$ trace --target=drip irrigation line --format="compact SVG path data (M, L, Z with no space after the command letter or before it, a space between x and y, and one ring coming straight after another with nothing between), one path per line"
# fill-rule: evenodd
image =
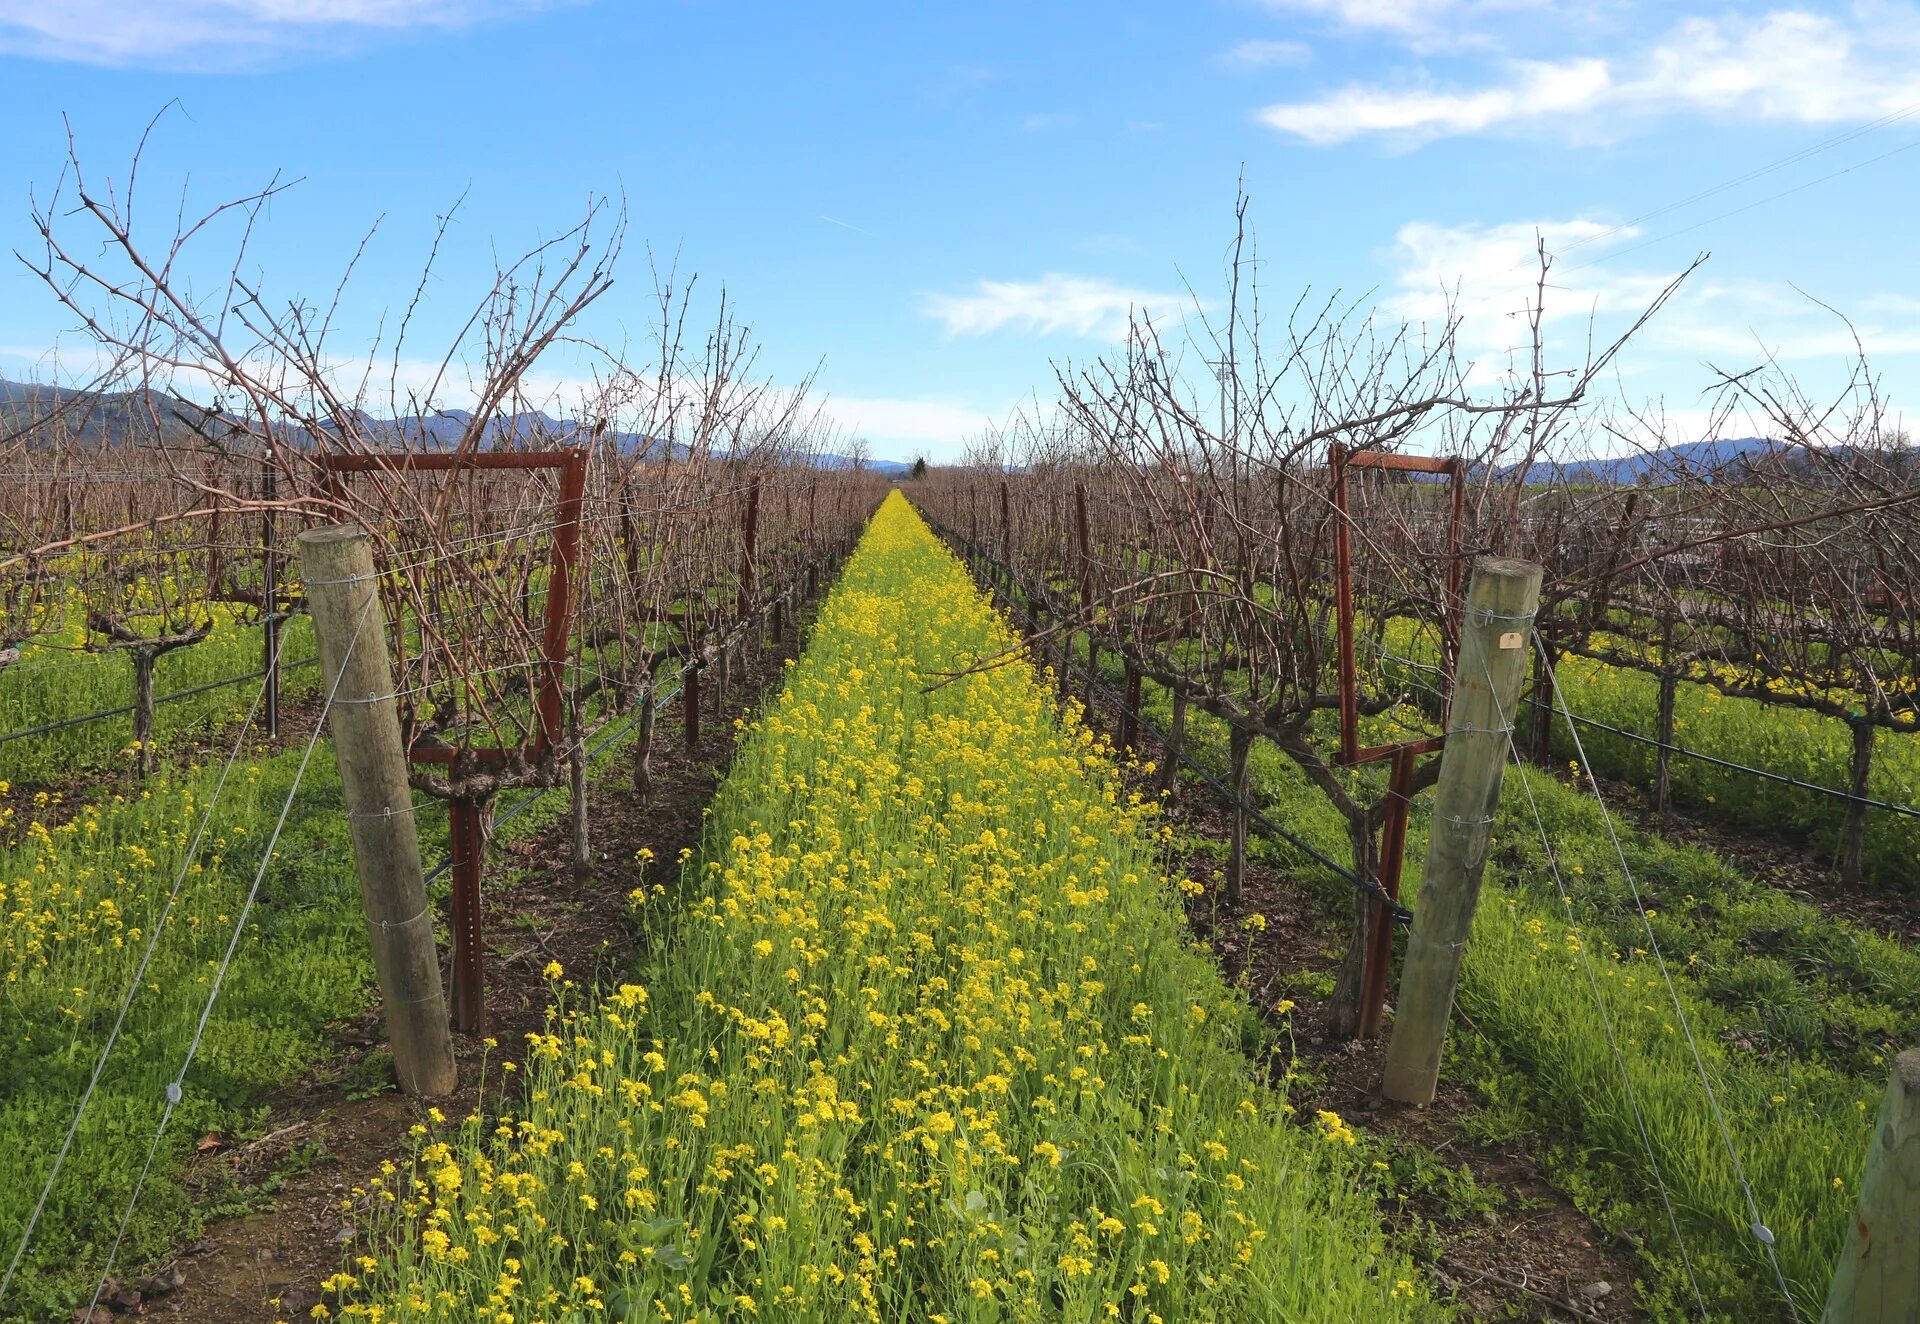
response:
M137 705L128 704L67 718L33 727L0 734L0 745L16 740L50 733L99 720L132 714L137 711ZM186 689L157 696L153 700L155 706L263 678L268 674L262 669L240 675L224 678ZM283 663L279 669L283 671L317 664L319 659L317 654Z
M1808 782L1786 775L1733 762L1689 748L1660 741L1655 738L1577 714L1571 714L1569 721L1631 739L1645 745L1733 771L1824 795L1840 801L1910 817L1920 818L1920 810L1908 805L1862 796L1820 784ZM1536 709L1549 708L1542 701L1530 698L1523 702Z

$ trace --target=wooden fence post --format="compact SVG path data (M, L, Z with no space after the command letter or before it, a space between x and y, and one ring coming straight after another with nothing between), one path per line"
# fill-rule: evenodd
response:
M420 861L406 754L402 741L386 637L386 622L378 601L370 538L358 526L342 525L312 530L298 538L304 588L322 663L323 692L334 695L329 716L365 915L398 1082L407 1093L430 1096L449 1094L456 1086L456 1069L429 904Z
M1434 1098L1446 1029L1480 889L1521 686L1528 667L1530 635L1543 569L1530 562L1490 557L1477 561L1467 597L1458 665L1423 875L1407 952L1381 1092L1389 1099L1424 1105Z
M1869 1147L1853 1220L1830 1287L1822 1324L1910 1324L1920 1316L1920 1048L1910 1048L1898 1056Z

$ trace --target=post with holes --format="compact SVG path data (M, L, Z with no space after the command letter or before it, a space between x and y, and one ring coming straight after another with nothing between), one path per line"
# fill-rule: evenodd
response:
M1398 747L1391 756L1387 805L1382 825L1378 880L1385 895L1397 902L1399 898L1414 778L1417 745L1411 743ZM1385 903L1375 899L1368 914L1368 948L1363 972L1360 1011L1354 1037L1364 1039L1377 1038L1383 1028L1393 945L1394 915Z
M330 722L368 930L398 1082L408 1093L430 1096L450 1093L456 1086L455 1066L429 904L420 862L411 791L386 640L386 623L378 602L370 538L358 526L333 526L304 533L298 540L301 569L322 665L323 693L333 694Z
M1920 1310L1920 1049L1907 1049L1897 1059L1870 1143L1851 1226L1828 1295L1822 1324L1908 1324Z
M452 1019L455 1027L468 1034L484 1034L485 1023L482 883L484 870L485 831L484 826L485 804L480 798L462 796L449 801L453 999Z
M1446 1029L1480 889L1520 690L1529 659L1528 639L1537 605L1542 569L1531 562L1489 557L1476 562L1462 624L1461 644L1420 894L1410 938L1382 1087L1386 1098L1425 1106L1434 1098Z

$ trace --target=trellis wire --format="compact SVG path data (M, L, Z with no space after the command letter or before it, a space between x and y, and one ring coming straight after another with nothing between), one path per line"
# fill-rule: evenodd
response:
M175 1078L167 1087L164 1106L145 1159L109 1250L106 1264L88 1307L88 1319L96 1308L113 1269L121 1245L175 1107L184 1099L184 1079L199 1049L227 973L242 938L262 882L274 858L275 850L334 702L347 663L379 597L370 596L344 652L338 672L321 708L274 828L265 843L252 881L235 921L227 948L212 977L209 993Z
M257 715L266 690L263 685L238 733L164 904L155 921L106 1040L60 1146L48 1176L0 1284L0 1300L4 1300L6 1291L16 1274L108 1062L175 903L197 857L230 774L245 744L246 735Z
M1544 668L1560 711L1566 716L1577 756L1588 781L1648 941L1707 1098L1712 1117L1729 1158L1750 1217L1750 1230L1764 1250L1791 1321L1798 1322L1798 1311L1775 1252L1773 1234L1764 1223L1694 1033L1657 938L1609 810L1571 718L1571 709L1550 665ZM1536 629L1531 636L1544 664L1547 660L1545 643Z
M1569 716L1568 721L1617 735L1657 749L1739 773L1827 796L1844 803L1850 803L1899 815L1920 818L1920 808L1872 797L1857 796L1850 792L1820 784L1808 782L1783 774L1738 763L1683 746L1661 741L1656 738L1576 713ZM1379 656L1389 661L1416 669L1438 672L1440 668L1382 651ZM1520 702L1537 711L1552 711L1551 705L1537 698L1527 697Z

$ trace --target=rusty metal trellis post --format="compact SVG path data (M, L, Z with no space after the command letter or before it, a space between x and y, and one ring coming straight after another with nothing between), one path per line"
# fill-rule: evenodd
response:
M1390 761L1389 784L1383 820L1378 882L1386 896L1398 902L1416 757L1442 748L1444 737L1361 747L1358 732L1359 709L1352 570L1352 518L1348 501L1347 471L1351 468L1445 475L1449 482L1447 543L1446 600L1442 605L1441 721L1445 723L1452 690L1453 660L1458 648L1463 563L1460 552L1465 493L1465 470L1461 460L1353 450L1335 443L1329 450L1333 507L1340 730L1337 763L1348 767L1385 758ZM1371 906L1357 1035L1365 1039L1381 1033L1391 966L1393 914L1386 903L1376 900Z
M572 580L578 559L588 456L583 448L551 452L525 453L327 455L319 458L328 474L481 471L558 469L559 479L542 640L541 677L535 703L536 721L534 739L521 753L536 763L563 740L565 662L571 632ZM453 1024L461 1031L477 1035L485 1031L482 880L486 830L486 796L455 796L449 803L452 890ZM503 765L509 750L415 744L408 752L412 761L457 767Z

